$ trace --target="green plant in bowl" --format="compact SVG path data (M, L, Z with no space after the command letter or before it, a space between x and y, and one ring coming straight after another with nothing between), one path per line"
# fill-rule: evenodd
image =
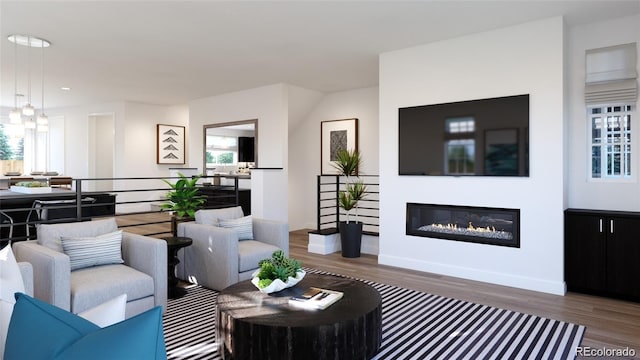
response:
M278 250L273 253L271 258L261 260L259 263L259 269L255 277L258 277L258 288L263 289L269 286L277 279L281 280L283 283L287 283L290 277L295 278L299 277L298 273L302 270L300 261L286 257L282 250Z
M43 182L35 181L22 181L16 183L15 186L28 187L34 188L37 187L47 187L47 184Z

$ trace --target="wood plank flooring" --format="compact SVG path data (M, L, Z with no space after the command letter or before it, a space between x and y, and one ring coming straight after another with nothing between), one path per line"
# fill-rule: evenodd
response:
M387 266L377 264L377 256L363 254L360 258L352 259L344 258L338 253L326 255L315 254L307 252L308 238L308 230L290 232L290 256L300 260L304 266L417 290L439 295L564 321L585 325L587 329L582 345L597 348L629 348L635 350L636 357L640 359L640 303L630 302L574 293L569 293L565 296L560 296L496 285Z
M303 266L412 289L487 305L584 325L588 328L582 345L597 348L629 348L635 350L636 358L640 359L640 303L630 302L569 292L566 296L560 296L427 273L377 264L377 256L363 254L360 258L350 259L341 257L340 253L325 255L314 254L307 251L308 239L308 229L290 232L290 255L302 262ZM146 216L117 217L119 225L133 225L137 220L147 221L168 218L166 213ZM165 222L138 228L126 228L126 231L142 233L169 231L171 223Z

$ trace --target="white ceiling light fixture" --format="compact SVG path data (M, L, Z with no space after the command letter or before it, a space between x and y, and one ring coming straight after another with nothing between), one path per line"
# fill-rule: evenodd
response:
M23 115L28 116L32 116L35 114L35 110L31 103L31 67L30 50L31 38L29 35L28 39L27 60L28 81L27 92L27 103L22 109Z
M42 58L41 61L41 80L42 78L41 87L41 92L42 96L41 100L41 112L37 119L37 124L42 127L41 131L48 131L48 127L45 126L48 125L48 117L45 113L44 106L44 46L41 47ZM44 40L40 39L42 45L44 45Z
M17 44L18 43L14 42L14 108L9 112L10 123L17 124L21 123L21 111L18 107L17 81L18 64L17 57Z
M33 47L36 48L43 48L50 46L50 42L46 40L36 37L29 35L12 34L6 38L15 45L19 45L28 47L29 49ZM31 103L31 82L30 51L28 51L27 56L28 80L28 84L27 103L22 109L22 114L28 116L33 116L35 113L35 109ZM16 82L15 89L17 94L17 74L16 77ZM17 60L16 62L16 75L17 73Z
M31 118L26 120L25 119L24 125L25 129L35 129L36 127L36 122Z

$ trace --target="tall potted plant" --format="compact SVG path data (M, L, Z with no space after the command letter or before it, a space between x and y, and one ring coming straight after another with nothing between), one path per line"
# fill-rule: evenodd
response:
M362 160L360 153L356 150L345 150L337 151L334 167L339 171L339 175L346 177L344 190L339 192L338 204L346 213L346 221L340 221L338 225L341 239L342 256L350 258L359 257L361 252L362 230L363 224L358 221L358 202L366 197L366 186L362 180L358 178L358 170L361 164ZM353 209L356 213L352 222L350 216Z
M196 210L197 212L205 202L205 197L198 194L197 182L201 177L201 175L197 175L190 178L178 172L180 178L174 183L173 183L164 178L163 181L170 186L172 190L168 192L166 197L169 202L161 205L161 209L175 212L172 219L172 230L175 237L176 234L176 222L194 218Z

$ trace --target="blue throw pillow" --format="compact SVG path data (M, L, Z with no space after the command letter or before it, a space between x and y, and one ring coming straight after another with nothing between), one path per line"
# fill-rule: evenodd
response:
M98 326L76 315L22 293L15 293L16 300L8 329L4 356L4 360L25 359L51 359L56 355L83 336L98 330Z
M20 293L16 295L16 302L9 327L4 360L21 359L56 359L60 360L79 359L103 360L120 359L167 359L162 326L162 307L156 307L134 317L107 327L101 328L76 315Z

